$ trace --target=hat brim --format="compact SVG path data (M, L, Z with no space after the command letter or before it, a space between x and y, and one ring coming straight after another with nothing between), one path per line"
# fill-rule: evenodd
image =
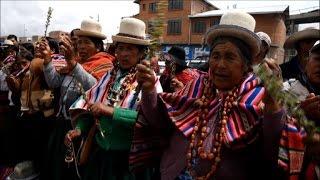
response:
M249 30L239 26L233 25L218 25L209 29L206 35L206 41L209 46L213 45L212 44L217 38L222 37L233 37L241 40L246 44L248 45L252 53L252 59L253 61L258 54L259 54L261 45L261 41L259 37L253 32Z
M112 36L113 43L114 42L119 42L131 44L142 45L146 46L150 45L150 40L138 39L136 38L123 36L115 35L116 36Z
M320 49L320 43L316 45L311 48L310 52L312 53L316 53L318 51L319 53Z
M97 38L102 40L106 39L106 36L103 34L89 31L79 30L75 30L74 33L76 36L84 36Z
M290 49L295 48L295 44L300 41L303 40L308 39L312 39L319 40L320 38L320 30L316 29L309 29L307 30L299 31L294 33L290 36L287 39L284 44L284 48L286 48Z
M8 176L8 179L11 180L33 180L39 177L39 174L33 174L27 177L20 178L14 171L12 174Z

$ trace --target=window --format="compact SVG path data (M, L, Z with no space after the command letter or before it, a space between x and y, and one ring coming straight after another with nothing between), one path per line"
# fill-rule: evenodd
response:
M157 4L155 3L150 3L149 6L149 12L155 13L157 10Z
M218 19L214 19L213 21L212 19L210 26L220 25L219 24L220 20Z
M197 22L193 22L192 27L192 32L195 33L205 33L206 29L206 25L205 21L195 21Z
M181 20L168 20L167 33L168 35L172 35L181 34Z
M183 0L169 0L168 3L168 9L171 10L179 10L183 9Z
M142 10L145 11L146 7L145 8L145 4L142 5Z

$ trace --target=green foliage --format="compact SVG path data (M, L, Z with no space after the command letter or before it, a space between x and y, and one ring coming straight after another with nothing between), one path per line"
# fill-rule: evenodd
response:
M277 101L281 103L286 109L289 115L297 120L299 125L300 126L304 127L309 136L312 136L315 132L319 132L319 127L316 127L314 122L310 120L307 119L305 115L303 110L301 109L299 105L299 101L296 95L289 90L290 91L282 91L283 88L282 81L279 81L279 78L268 72L268 69L264 66L259 66L259 68L256 73L263 82L265 87L270 95L272 97Z
M165 0L159 0L157 3L157 18L150 21L151 25L149 29L149 33L151 36L151 44L149 48L149 52L148 54L149 58L153 57L159 51L161 47L161 40L160 40L164 31L164 20L165 16L164 15L164 11L167 6L167 1Z
M44 37L46 37L48 28L50 24L50 21L52 17L53 8L49 7L48 9L47 16L46 20L45 29Z

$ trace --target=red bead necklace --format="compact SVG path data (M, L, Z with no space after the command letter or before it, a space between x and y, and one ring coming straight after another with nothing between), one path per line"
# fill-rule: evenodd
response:
M206 140L208 133L208 128L207 126L209 119L208 115L209 111L209 105L213 98L213 86L208 81L208 79L204 79L204 86L205 84L203 95L201 98L195 101L195 106L198 107L198 115L190 141L189 148L187 152L187 168L192 176L196 179L205 180L211 178L215 172L219 163L221 160L220 155L223 139L226 135L226 131L225 126L227 123L230 112L237 95L237 90L236 88L228 93L225 97L222 98L223 105L220 110L218 123L216 128L216 132L212 141L213 142L213 146L210 151L206 151L204 145L204 141ZM213 162L210 170L206 175L197 177L192 167L192 161L198 157L203 160L207 159ZM199 137L197 141L196 143L196 137Z

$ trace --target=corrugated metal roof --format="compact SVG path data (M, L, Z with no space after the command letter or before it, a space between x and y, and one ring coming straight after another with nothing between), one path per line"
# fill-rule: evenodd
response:
M226 13L227 12L234 10L241 10L246 12L250 14L266 14L279 13L283 13L289 6L267 6L263 7L258 7L242 9L236 9L218 10L214 10L201 13L200 13L193 15L189 15L190 18L203 17L207 17L220 16Z

